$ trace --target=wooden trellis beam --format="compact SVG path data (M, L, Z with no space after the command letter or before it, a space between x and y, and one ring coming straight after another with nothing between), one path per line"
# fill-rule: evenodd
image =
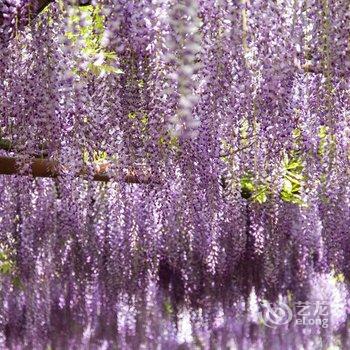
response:
M54 178L65 175L64 169L56 162L51 160L36 158L32 160L30 173L22 173L18 165L18 160L13 157L0 157L0 175L32 175L33 177ZM133 171L128 171L125 175L124 180L126 183L133 184L147 184L153 182L148 174L144 173L140 175ZM110 181L110 177L107 173L107 169L111 164L107 163L99 166L96 166L93 178L93 180L98 181L106 182ZM75 175L79 177L87 178L88 174L84 169Z

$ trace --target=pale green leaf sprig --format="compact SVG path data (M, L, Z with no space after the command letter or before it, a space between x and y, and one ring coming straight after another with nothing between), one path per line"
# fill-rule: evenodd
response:
M284 169L284 173L283 184L281 192L281 199L285 201L300 205L303 205L304 203L301 196L303 177L302 173L303 169L302 161L299 157L295 156L287 156L286 154L284 161L283 167Z
M9 249L2 245L0 247L0 275L10 275L14 272L15 266L15 264L12 259L11 260Z

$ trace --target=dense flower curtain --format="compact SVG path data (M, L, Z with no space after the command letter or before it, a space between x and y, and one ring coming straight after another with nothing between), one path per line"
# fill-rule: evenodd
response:
M88 2L0 0L0 174L0 307L0 349L324 349L331 345L349 347L348 325L350 308L347 304L350 273L350 109L350 3L346 0L105 0ZM301 326L292 322L274 327L265 326L258 317L263 303L281 301L288 304L322 301L330 307L328 326ZM33 162L46 164L46 177L34 177ZM5 165L10 158L16 162L16 170L6 176Z

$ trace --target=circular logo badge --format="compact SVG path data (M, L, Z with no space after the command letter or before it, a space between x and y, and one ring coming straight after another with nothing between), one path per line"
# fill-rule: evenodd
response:
M273 304L266 301L261 303L262 309L259 315L264 325L271 328L275 328L282 325L287 324L291 321L293 316L291 308L285 303L281 301Z

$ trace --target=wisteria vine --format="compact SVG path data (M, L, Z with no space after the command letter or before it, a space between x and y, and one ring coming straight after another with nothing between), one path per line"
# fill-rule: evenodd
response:
M146 0L40 1L0 0L0 159L16 158L17 172L9 177L0 165L0 293L0 349L325 349L330 345L349 349L350 213L350 2L345 0ZM301 327L292 322L272 328L257 318L265 302L289 304L323 301L331 306L328 326ZM48 178L33 177L31 165L38 158L46 164L59 164L59 170L47 170ZM105 176L102 182L94 181L101 168ZM130 173L135 181L124 181Z

